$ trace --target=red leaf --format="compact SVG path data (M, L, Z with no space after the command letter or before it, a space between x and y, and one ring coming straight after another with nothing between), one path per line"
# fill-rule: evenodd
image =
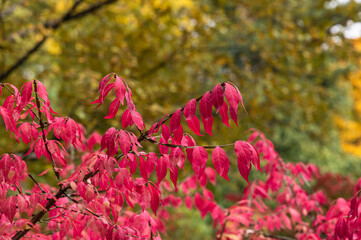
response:
M1 106L0 107L0 113L3 118L5 125L6 129L15 133L15 135L18 135L18 131L16 127L16 125L11 113L5 108Z
M185 202L186 207L189 209L193 208L192 207L192 198L190 196L186 196L184 200Z
M28 104L31 98L32 92L33 90L32 85L32 81L30 82L25 83L22 87L21 102L19 106L21 106L21 108L23 108ZM20 109L20 110L21 111L23 109Z
M238 128L237 113L238 112L235 112L234 108L230 107L229 109L229 113L232 119L235 123L237 126Z
M194 115L192 119L188 120L187 121L189 128L197 135L202 136L204 135L200 134L200 123L198 118Z
M1 209L1 213L5 215L11 223L12 221L13 223L13 219L15 215L16 211L16 197L14 196L10 196L10 197L6 199L6 200L2 205Z
M242 141L236 141L235 146L235 150L237 157L238 168L240 173L245 180L249 183L248 179L249 173L251 169L251 162L253 157L251 152L249 151L249 147L248 145L249 143Z
M156 169L156 173L158 180L157 184L159 184L165 177L167 173L167 163L163 155L162 157L160 157L157 163Z
M121 150L122 151L124 156L126 156L130 150L131 146L131 141L129 137L129 136L126 131L120 130L118 132L118 136L117 141Z
M114 74L115 73L110 73L108 74L102 78L102 79L99 84L99 92L102 91L109 81L113 76L109 76Z
M133 175L135 172L137 168L137 160L135 154L129 153L127 154L128 160L129 172Z
M243 99L241 93L237 87L231 82L228 82L229 84L233 86L236 90L239 96L240 101L243 108L246 113L247 114L248 114L244 105Z
M177 189L177 185L178 173L178 168L175 166L170 172L170 178L175 187L175 189Z
M155 215L156 215L157 209L159 208L160 200L160 192L157 188L150 184L148 186L151 196L150 206Z
M192 167L198 179L204 174L205 166L206 168L206 163L208 158L208 154L205 148L200 146L198 146L193 149L192 163Z
M116 75L115 86L115 92L117 99L119 99L122 104L123 105L124 105L124 101L126 90L125 86L122 80L119 76Z
M227 83L226 82L225 91L225 96L230 105L230 107L232 107L237 114L238 105L240 101L240 96L236 89L231 85Z
M185 145L190 146L196 146L196 143L194 139L189 135L187 135L186 138L187 142L186 140L187 144ZM195 149L189 148L186 149L187 157L188 159L191 164L192 164L193 156L193 150Z
M183 137L183 128L180 124L179 126L173 133L173 142L171 143L177 144L181 144Z
M114 118L119 109L120 101L117 97L110 105L109 110L109 112L107 116L103 118L107 119Z
M202 118L202 123L203 121L204 128L206 132L207 133L212 136L213 136L212 133L213 117L211 116L210 118L206 119Z
M29 201L25 199L26 198L21 195L18 195L17 198L17 203L20 214L21 213L27 212L29 208Z
M95 108L97 108L102 105L105 98L109 93L111 89L113 89L115 85L115 83L111 83L107 85L100 93L100 94L99 98L91 103L91 104L95 104L98 103L98 106Z
M174 149L172 149L170 156L170 161L173 166L178 166L181 170L184 166L185 162L185 155L183 151L178 147Z
M187 121L192 119L195 115L197 103L196 104L196 99L191 99L186 105L184 108L183 115L184 113L185 118Z
M229 127L232 127L229 124L228 108L228 106L226 102L224 101L223 100L223 104L219 112L221 116L222 122L224 124Z
M229 170L230 163L225 151L221 148L218 146L213 150L212 155L212 161L216 170L218 174L224 178L229 181L229 179L227 175Z
M217 114L223 105L224 99L224 94L223 89L221 84L217 84L213 89L211 93L211 98L212 104L216 109Z
M138 112L134 111L130 111L132 119L135 124L139 129L140 130L142 131L143 130L145 125L144 124L142 117Z
M149 177L147 169L147 165L143 157L141 156L139 156L139 163L140 175L147 181L148 181L148 177Z
M199 106L200 112L202 119L208 120L211 116L212 118L212 105L210 99L210 93L208 92L206 92L203 96L201 100L200 99L200 104Z
M180 124L181 120L181 109L179 109L175 111L172 116L169 123L170 128L170 132L172 132L172 133L176 130L177 130Z
M169 141L168 140L170 136L170 132L168 126L166 124L162 124L162 133L161 135L165 141Z
M132 117L128 108L127 110L125 110L121 118L121 121L123 129L124 129L128 126L132 126L134 123L132 119Z

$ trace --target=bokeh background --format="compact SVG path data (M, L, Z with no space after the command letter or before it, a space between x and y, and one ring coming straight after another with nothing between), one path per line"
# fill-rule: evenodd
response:
M103 134L110 126L120 127L120 112L114 120L105 120L112 97L108 98L105 105L95 110L90 103L96 99L99 80L108 73L115 72L127 80L132 89L138 111L142 114L148 128L165 113L169 113L186 104L189 99L197 97L212 89L215 84L226 81L233 81L241 89L248 114L240 113L239 129L233 124L231 129L216 123L213 137L196 138L199 143L219 144L247 138L247 129L256 128L264 132L274 143L281 157L290 162L310 162L320 166L324 172L331 171L358 178L361 172L361 74L360 67L361 37L361 1L334 0L330 1L320 0L237 0L155 0L151 1L139 0L0 0L0 81L10 83L19 87L26 81L38 79L47 86L53 109L63 116L68 116L83 124L90 134L94 129ZM181 207L172 213L171 218L184 220L168 225L169 239L193 238L212 239L214 235L209 218L202 222L198 213ZM240 193L245 183L238 175L234 162L231 171L231 183L220 179L215 191L220 202L230 193ZM0 138L0 152L26 152L27 146L9 140L2 126ZM44 166L35 162L29 163L34 171L41 172Z

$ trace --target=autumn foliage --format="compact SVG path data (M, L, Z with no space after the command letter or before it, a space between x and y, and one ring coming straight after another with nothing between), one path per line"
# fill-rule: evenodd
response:
M316 166L309 164L284 162L275 150L272 143L258 130L252 129L247 141L239 140L234 143L214 146L198 145L192 135L212 135L213 119L220 117L223 124L229 127L230 119L238 124L237 116L239 105L245 110L241 94L235 85L229 82L219 84L201 97L190 100L184 107L164 116L147 130L142 117L132 99L132 92L125 80L112 72L99 82L99 98L92 103L100 107L113 89L115 97L109 107L109 113L104 119L114 118L120 108L122 129L110 128L102 135L96 132L87 133L86 128L68 117L57 117L51 106L46 89L40 81L35 80L24 84L20 90L8 83L1 84L1 89L11 94L0 105L0 113L11 138L26 143L29 150L25 155L34 154L38 158L45 157L50 162L58 184L54 186L37 182L27 168L27 163L16 154L2 154L0 160L0 234L3 239L19 239L26 236L35 239L161 239L167 236L166 222L169 218L169 209L178 207L184 203L186 207L198 209L202 217L208 214L212 217L217 233L215 239L361 239L360 202L361 180L357 183L350 199L338 198L333 200L328 192L321 190L328 182ZM244 192L237 195L233 206L225 208L215 201L208 183L216 185L216 175L221 175L221 180L235 181L228 177L231 161L237 163L239 172L248 184ZM266 176L266 180L248 181L252 166ZM179 172L187 165L191 165L193 172L188 178L179 180ZM155 146L154 152L145 152L142 145L145 141ZM81 161L74 161L70 149L75 150ZM234 148L234 154L229 158L224 148ZM23 188L26 181L34 182L31 189ZM327 187L331 190L343 182L339 182ZM184 130L187 125L192 132L187 134ZM40 178L48 173L49 169L40 174ZM132 127L137 132L128 131Z

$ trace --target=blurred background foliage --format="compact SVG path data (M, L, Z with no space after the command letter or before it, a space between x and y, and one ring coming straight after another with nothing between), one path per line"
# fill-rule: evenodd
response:
M256 1L240 0L236 1L224 0L157 0L151 1L95 0L0 0L0 80L19 86L26 81L38 79L47 85L53 109L63 116L69 116L87 127L89 134L95 129L101 133L111 126L120 127L120 112L114 120L105 120L112 97L109 97L105 105L95 110L91 102L96 99L99 80L108 73L114 72L124 77L132 88L138 111L143 115L148 128L165 113L169 113L186 104L188 100L199 96L219 82L232 81L239 87L243 95L248 114L240 113L240 129L233 124L231 129L221 125L217 118L213 137L197 138L198 143L219 144L247 138L247 129L256 128L264 132L274 143L281 156L287 161L313 162L323 169L358 177L361 169L361 77L359 57L361 41L346 39L343 31L335 31L335 26L344 29L360 20L361 5L357 1L295 0ZM8 139L3 131L0 140L1 151L25 151L26 147ZM216 195L221 200L227 192L238 192L243 184L230 184L220 180L222 186ZM230 178L241 180L234 170ZM43 167L34 164L34 168L40 173Z

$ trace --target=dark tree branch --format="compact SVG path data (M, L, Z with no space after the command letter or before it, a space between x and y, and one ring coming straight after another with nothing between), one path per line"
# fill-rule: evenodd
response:
M29 232L32 228L34 226L40 221L45 214L49 211L51 207L53 207L58 199L64 196L65 193L71 188L69 184L65 186L61 186L58 191L55 195L54 198L50 198L47 203L44 210L39 211L31 220L30 227L26 229L18 231L17 232L12 238L12 240L18 240L25 236L27 232ZM94 172L91 172L84 176L86 177L82 180L86 182L86 180L92 177L98 173L98 171Z
M15 70L19 67L34 53L41 47L46 40L47 38L46 36L42 36L44 37L39 41L28 51L11 66L5 72L0 75L0 82L1 82L5 79Z
M79 5L83 0L76 0L72 6L63 17L56 21L51 22L49 21L42 24L44 28L49 29L55 30L65 23L69 21L81 18L100 9L105 6L112 3L116 2L118 0L108 0L94 4L89 7L88 8L77 13L73 13ZM47 36L43 36L42 40L39 41L28 51L19 59L15 61L15 63L8 68L4 73L0 74L0 82L4 81L10 74L18 68L25 62L27 61L29 57L33 54L44 44L47 39ZM31 30L27 30L22 33L18 36L23 37L28 34Z

